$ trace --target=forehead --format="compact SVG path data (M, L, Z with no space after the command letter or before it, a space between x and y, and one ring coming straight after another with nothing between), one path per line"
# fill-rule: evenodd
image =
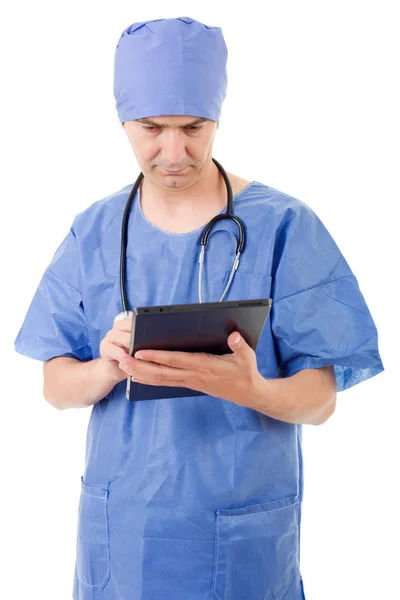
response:
M209 120L204 118L195 116L177 115L172 115L170 116L158 116L142 118L136 120L138 123L155 125L165 127L182 127L190 125L194 125L204 123Z

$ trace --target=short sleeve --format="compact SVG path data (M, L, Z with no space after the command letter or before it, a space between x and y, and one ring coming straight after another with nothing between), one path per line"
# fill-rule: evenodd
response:
M80 288L80 263L76 237L72 227L57 250L45 271L31 302L24 320L14 343L15 352L43 361L60 356L71 356L83 361L92 360L92 353Z
M384 370L378 348L378 333L374 322L360 289L356 278L332 237L316 214L306 204L299 202L288 213L277 234L274 256L272 290L271 325L279 367L284 378L304 369L334 365L337 391L343 391L363 381L376 375Z

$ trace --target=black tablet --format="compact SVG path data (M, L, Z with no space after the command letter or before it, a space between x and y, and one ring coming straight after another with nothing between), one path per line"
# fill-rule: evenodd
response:
M185 304L139 307L133 308L131 336L129 353L132 357L139 350L145 349L182 351L189 352L204 352L220 355L232 352L227 343L228 336L234 331L238 331L249 345L255 350L272 305L272 298L263 299ZM147 400L204 395L203 392L181 387L147 385L132 381L128 376L127 381L126 396L127 400Z

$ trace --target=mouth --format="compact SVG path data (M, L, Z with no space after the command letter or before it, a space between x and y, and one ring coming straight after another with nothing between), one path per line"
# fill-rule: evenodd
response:
M171 175L174 175L182 173L186 168L185 166L183 169L173 171L167 170L165 168L165 172Z

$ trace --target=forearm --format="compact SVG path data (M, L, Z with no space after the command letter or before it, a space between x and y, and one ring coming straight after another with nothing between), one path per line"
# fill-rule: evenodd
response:
M46 400L56 408L60 410L68 408L81 408L93 405L106 396L118 382L107 369L107 365L103 359L99 358L85 362L80 361L72 357L56 357L44 365L44 380L43 393Z
M304 369L287 378L266 379L261 376L256 386L256 391L252 398L251 408L275 419L293 423L311 424L318 425L323 423L334 413L336 402L336 382L333 367L329 366L317 369Z

